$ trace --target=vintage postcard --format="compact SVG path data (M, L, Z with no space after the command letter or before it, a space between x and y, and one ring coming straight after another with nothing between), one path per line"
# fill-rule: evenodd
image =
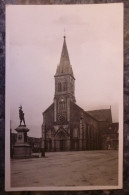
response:
M118 189L122 188L123 134L123 3L114 3L112 4L70 5L7 5L6 8L6 158L5 179L6 191L14 191L35 190L42 191L83 190Z

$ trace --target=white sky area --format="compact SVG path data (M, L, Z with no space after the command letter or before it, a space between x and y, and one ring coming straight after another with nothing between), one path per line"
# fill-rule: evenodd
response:
M54 76L60 59L63 42L64 30L65 28L66 41L68 49L69 55L75 78L75 91L76 103L86 111L91 110L110 108L110 104L111 106L113 122L119 122L119 107L122 103L123 91L123 5L118 3L117 4L87 5L19 5L8 5L6 8L6 70L7 77L6 84L6 93L10 103L10 117L12 130L15 132L15 128L19 125L19 106L22 105L25 115L26 125L30 130L28 136L41 137L41 126L43 122L42 112L46 110L53 102L54 94Z

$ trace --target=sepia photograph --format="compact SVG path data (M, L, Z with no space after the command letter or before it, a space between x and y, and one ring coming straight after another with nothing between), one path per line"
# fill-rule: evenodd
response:
M122 189L122 179L123 140L123 3L108 4L66 5L6 5L6 124L5 141L6 145L5 180L6 191L26 191L24 190L37 191L91 190L110 189Z

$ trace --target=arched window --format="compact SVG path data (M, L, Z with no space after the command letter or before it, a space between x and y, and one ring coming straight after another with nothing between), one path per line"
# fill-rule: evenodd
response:
M58 84L58 91L62 91L61 90L62 87L60 81Z
M62 106L64 110L65 108L65 102L61 103L64 104Z
M65 110L66 106L66 104L64 100L62 98L59 102L59 111Z
M64 82L63 86L63 90L66 91L67 91L67 82Z
M62 102L59 102L59 111L63 110L62 109Z

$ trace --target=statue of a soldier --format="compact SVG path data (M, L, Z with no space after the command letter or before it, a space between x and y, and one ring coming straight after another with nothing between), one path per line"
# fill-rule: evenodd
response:
M20 123L20 127L23 120L24 126L26 126L25 122L24 113L22 109L22 106L20 106L19 109L19 113Z

